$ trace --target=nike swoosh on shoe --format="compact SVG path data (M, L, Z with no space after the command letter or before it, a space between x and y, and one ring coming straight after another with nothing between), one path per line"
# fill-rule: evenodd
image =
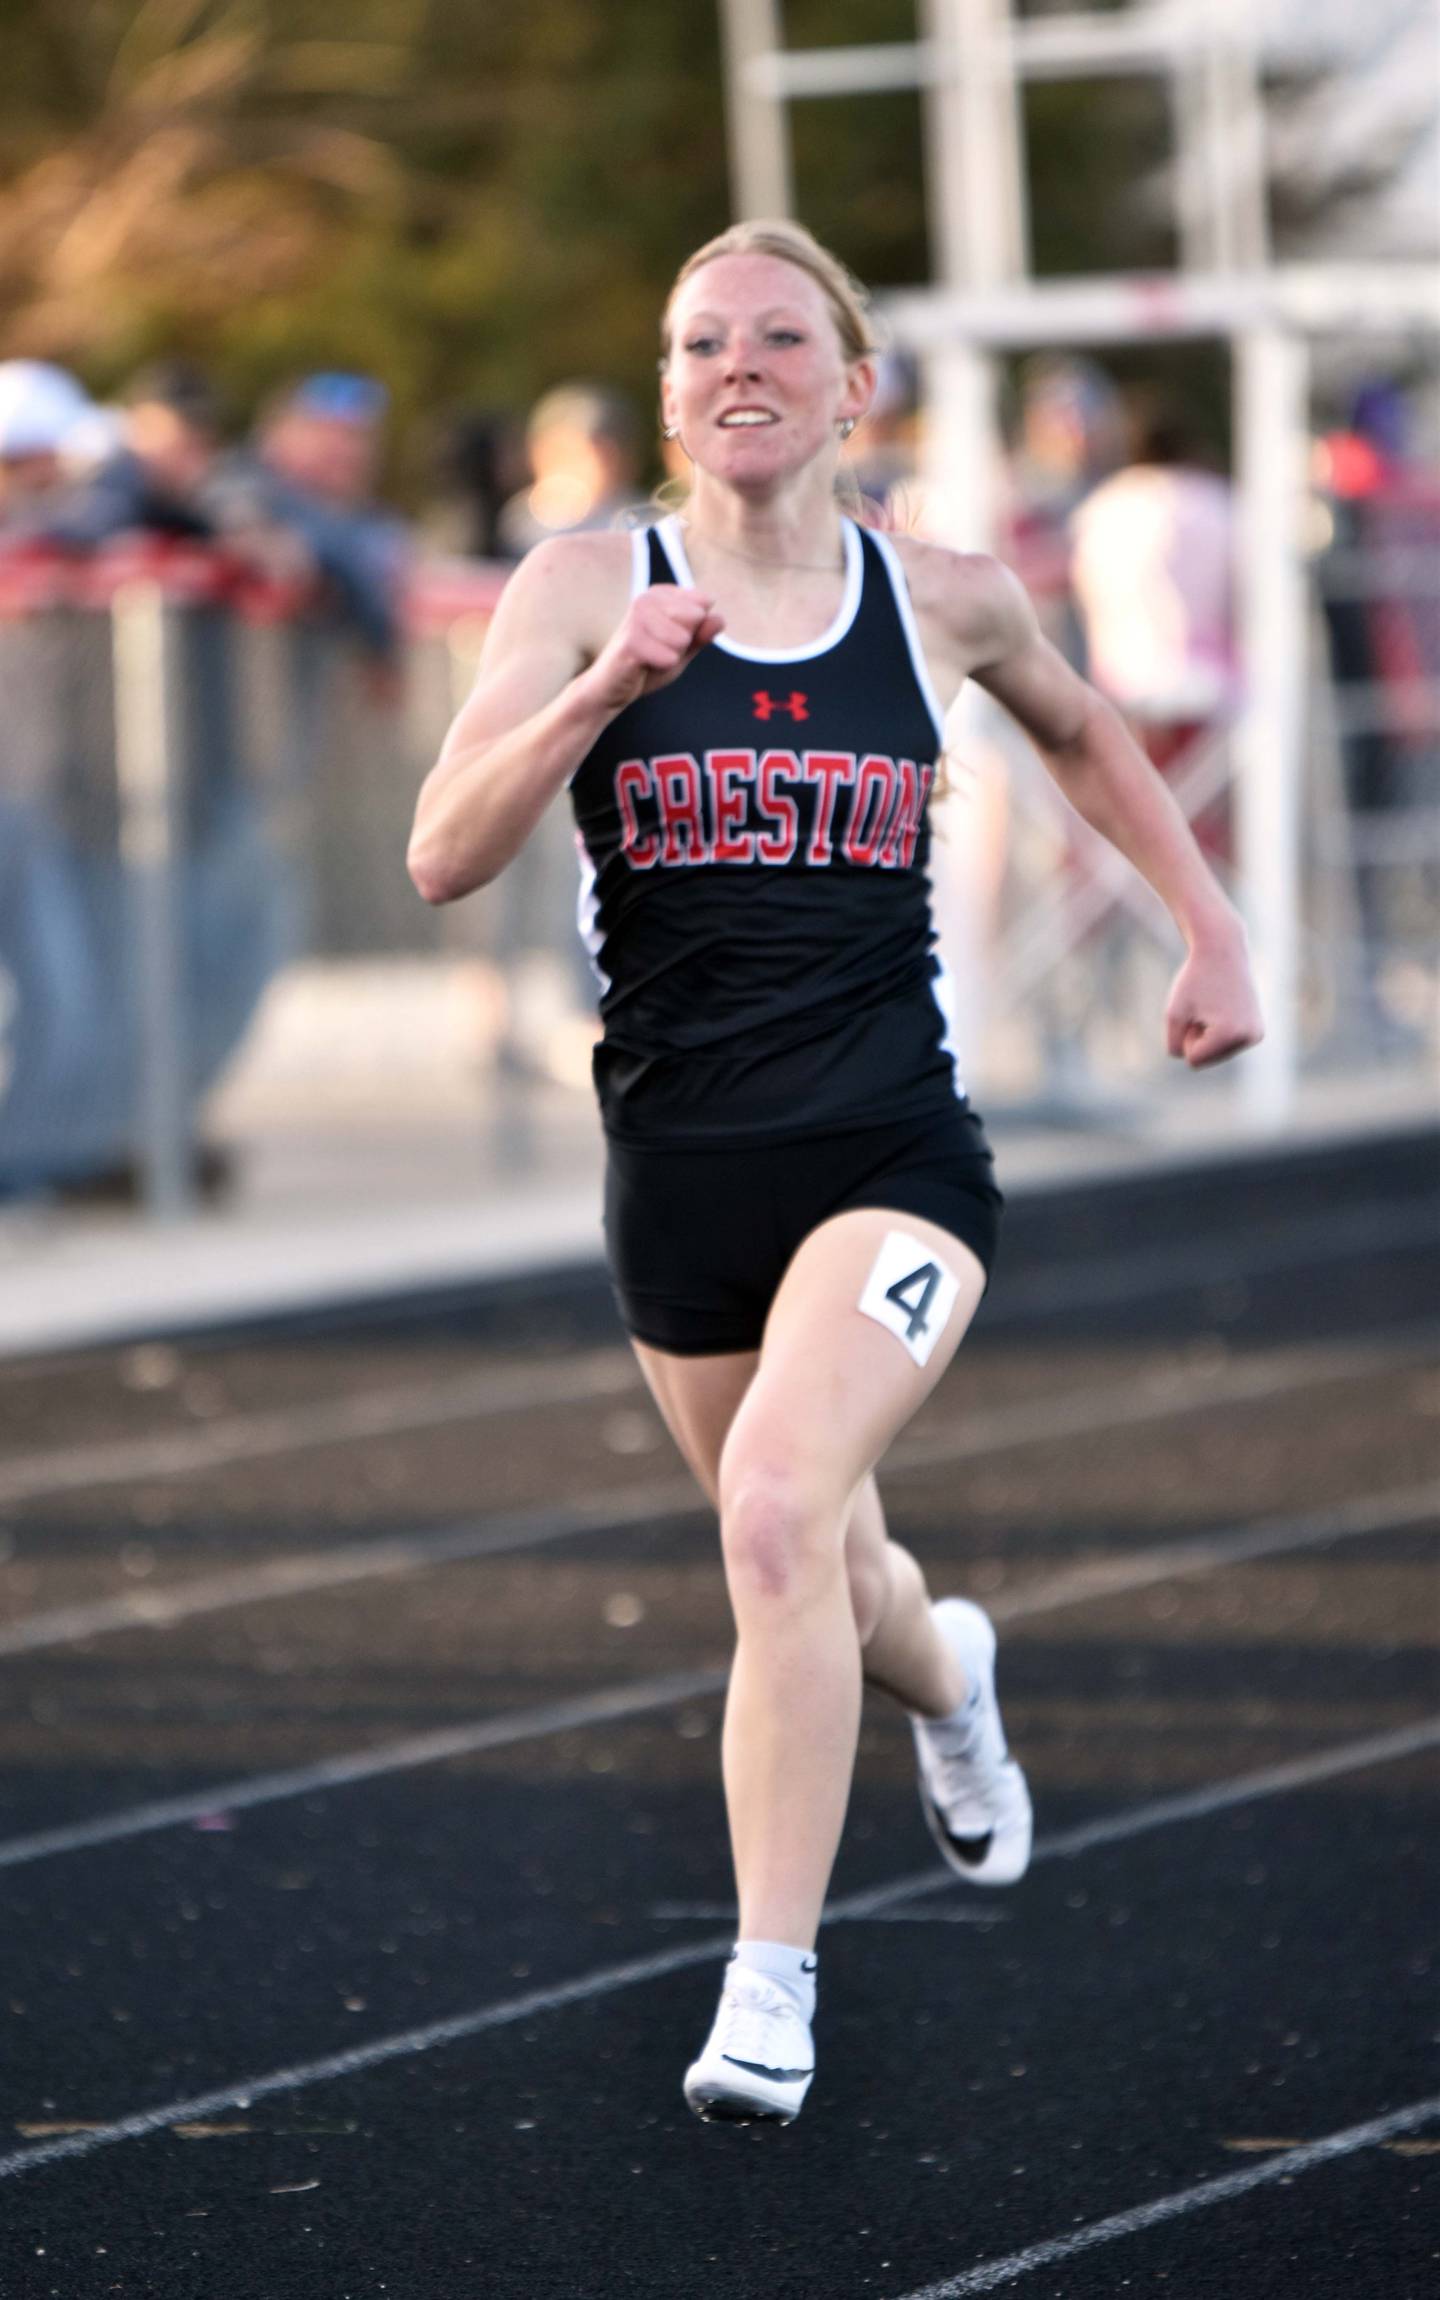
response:
M994 1841L993 1830L972 1838L962 1838L950 1830L938 1805L930 1798L929 1808L946 1840L967 1865L978 1866L986 1859Z
M728 2054L721 2055L725 2061L746 2071L774 2081L794 2081L814 2074L811 2068L780 2069L738 2058Z
M954 1848L961 1859L969 1865L978 1866L986 1859L993 1843L993 1832L987 1832L981 1836L973 1838L960 1838L947 1828L943 1831L948 1841Z

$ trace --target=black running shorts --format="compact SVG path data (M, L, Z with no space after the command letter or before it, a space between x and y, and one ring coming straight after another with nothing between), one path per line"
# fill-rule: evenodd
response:
M667 1353L690 1356L757 1350L770 1306L785 1270L802 1240L827 1219L854 1208L876 1207L929 1220L962 1240L990 1273L1004 1200L994 1181L992 1156L979 1118L961 1103L921 1120L763 1146L706 1148L609 1144L605 1202L605 1243L621 1319L634 1338Z

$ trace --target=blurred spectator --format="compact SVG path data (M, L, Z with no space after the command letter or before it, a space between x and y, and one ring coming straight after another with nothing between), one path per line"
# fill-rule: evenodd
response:
M1313 460L1313 473L1323 507L1333 579L1322 582L1334 675L1341 687L1390 686L1394 708L1380 708L1384 729L1357 729L1345 743L1351 802L1360 807L1387 805L1404 777L1399 754L1434 739L1433 712L1416 719L1406 708L1406 690L1440 668L1440 616L1424 586L1406 582L1410 559L1432 555L1436 546L1435 485L1410 454L1411 415L1404 393L1388 379L1372 379L1355 392L1347 424L1320 437ZM1355 584L1364 559L1382 580Z
M143 530L169 536L203 540L214 535L213 522L200 507L199 490L219 451L219 420L215 400L203 371L188 361L173 360L142 370L128 389L117 442L50 532L77 543L99 543L115 534Z
M1010 466L1011 495L1006 555L1013 559L1034 599L1045 634L1077 668L1086 669L1084 632L1070 592L1071 515L1088 494L1125 459L1125 417L1120 393L1108 373L1093 360L1045 355L1026 361L1018 378L1018 413Z
M593 980L574 929L576 868L573 835L557 810L552 810L495 890L500 947L507 952L508 1015L500 1056L507 1067L522 1074L539 1073L578 1087L588 1081L590 1053L596 1033ZM532 477L530 486L511 497L500 513L496 534L503 555L517 558L550 535L609 528L646 503L640 484L640 428L634 408L623 394L590 382L571 382L558 387L538 400L527 423L526 442Z
M483 410L455 417L443 437L436 463L437 496L425 519L425 540L436 550L449 555L493 560L513 555L502 545L500 524L503 508L522 477L523 457L513 419L501 412Z
M1179 421L1159 408L1136 425L1134 459L1093 485L1071 509L1060 535L1070 547L1069 583L1077 624L1076 644L1090 681L1122 711L1156 768L1167 775L1205 853L1223 870L1232 852L1224 733L1238 693L1234 633L1234 520L1232 491ZM1047 1068L1063 1094L1087 1100L1092 1092L1084 1047L1089 1031L1074 1009L1075 985L1057 972L1038 1006L1049 1034ZM1104 1007L1123 1007L1127 940L1112 911L1103 910L1087 930L1086 996ZM1071 421L1075 410L1068 393L1042 417L1038 435L1054 446L1052 508L1063 504L1078 473L1081 441L1097 447L1095 432ZM1083 888L1087 868L1083 847L1070 847L1076 886ZM1100 437L1109 437L1109 412Z
M1391 911L1402 892L1404 811L1424 806L1440 768L1440 723L1434 698L1440 679L1440 609L1432 574L1440 559L1440 485L1412 451L1413 412L1404 391L1389 378L1372 377L1355 390L1346 423L1319 438L1312 458L1323 544L1316 566L1336 697L1340 760L1361 945L1361 1014L1375 1044L1407 1047L1415 1035L1387 1005L1383 975L1395 935Z
M374 500L389 396L382 384L366 376L334 372L311 375L284 393L264 414L253 446L222 460L205 484L201 501L220 532L228 536L279 526L298 538L323 583L332 619L352 634L383 675L377 694L391 700L399 637L399 590L410 555L410 535L405 523Z
M539 399L527 423L526 442L532 476L531 485L512 497L500 513L496 534L504 555L518 557L550 535L608 528L645 501L640 485L639 425L631 401L612 389L585 381L561 385Z
M874 395L857 433L851 461L853 476L867 508L865 516L882 528L910 529L918 514L920 495L917 475L919 374L912 355L888 350L879 354Z
M7 619L0 627L0 692L5 697L6 739L0 746L0 1194L36 1186L50 1171L31 1145L46 1121L63 1167L77 1155L70 1148L106 1050L105 973L96 956L95 918L66 818L67 774L83 688L63 633L52 619L39 632L26 619ZM47 363L19 360L0 363L0 542L9 547L34 541L72 490L76 444L93 442L98 412L73 376Z
M1228 713L1236 692L1234 617L1234 516L1231 484L1206 464L1203 452L1181 423L1162 413L1141 426L1135 461L1094 488L1071 515L1072 584L1084 630L1090 678L1160 746L1168 746Z
M39 534L74 484L77 470L101 448L105 435L104 418L75 379L56 365L28 360L0 362L0 539L18 539Z
M33 488L23 524L27 536L79 549L97 548L116 536L139 534L204 543L218 538L217 514L205 502L205 488L222 457L220 409L205 371L189 360L168 359L143 368L127 387L119 411L100 411L82 400L82 411L65 436L89 450L98 442L104 449L78 476L73 448L56 458L53 481L47 473L44 491ZM313 559L300 539L275 523L234 527L224 538L227 548L273 579L305 586L317 578Z
M377 482L388 403L386 387L371 377L339 371L310 375L281 397L268 413L261 432L261 456L269 468L284 475L296 488L342 510L370 509Z
M1026 363L1020 375L1019 421L1013 472L1020 497L1030 512L1065 518L1100 479L1124 460L1126 439L1123 401L1111 376L1096 362L1086 358L1042 356Z
M99 996L105 978L95 960L85 889L78 883L56 793L64 781L77 681L54 626L37 637L26 621L0 623L0 686L6 712L6 739L0 746L0 1195L35 1186L45 1172L31 1150L32 1113L60 1113L62 1138L74 1136L74 1116L104 1051ZM97 412L73 376L47 363L14 359L0 364L0 546L11 548L34 541L71 489L73 444L92 428Z
M0 1190L57 1187L133 1195L138 1183L131 1150L140 1056L128 902L109 702L109 630L93 611L41 610L0 629L12 740L0 748L0 981L8 987L8 1043L0 1054ZM193 597L171 618L167 640L180 759L174 798L180 839L172 885L185 974L184 1044L178 1049L191 1115L241 1039L267 980L295 946L298 903L293 870L271 835L269 797L241 738L235 620L226 603ZM0 462L21 470L20 515L4 522L19 537L89 550L136 531L204 543L219 526L204 491L220 460L218 411L203 373L187 363L167 362L138 376L123 412L106 431L78 386L60 371L17 362L0 372ZM226 1167L196 1141L192 1151L197 1178L213 1187ZM279 536L308 578L312 560L302 542ZM265 531L241 517L236 536L247 551ZM78 482L72 475L80 451L91 451L91 469Z

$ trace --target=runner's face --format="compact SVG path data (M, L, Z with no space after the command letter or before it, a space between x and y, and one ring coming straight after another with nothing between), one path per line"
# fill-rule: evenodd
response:
M841 419L858 419L869 399L870 362L847 363L830 307L819 284L797 266L767 255L743 254L714 258L683 284L672 310L670 348L662 392L666 424L676 426L691 461L712 475L740 488L763 488L836 448Z

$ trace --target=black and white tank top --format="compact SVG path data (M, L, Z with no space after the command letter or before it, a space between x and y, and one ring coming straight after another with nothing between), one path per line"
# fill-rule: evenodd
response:
M746 646L722 634L671 684L620 712L581 763L570 783L582 869L579 923L601 986L603 1033L593 1065L605 1128L633 1143L738 1145L890 1123L952 1107L963 1091L956 1076L946 975L936 954L929 893L927 804L939 756L942 717L924 664L903 572L889 539L844 521L845 589L832 627L801 652ZM676 519L635 534L633 588L692 581Z

